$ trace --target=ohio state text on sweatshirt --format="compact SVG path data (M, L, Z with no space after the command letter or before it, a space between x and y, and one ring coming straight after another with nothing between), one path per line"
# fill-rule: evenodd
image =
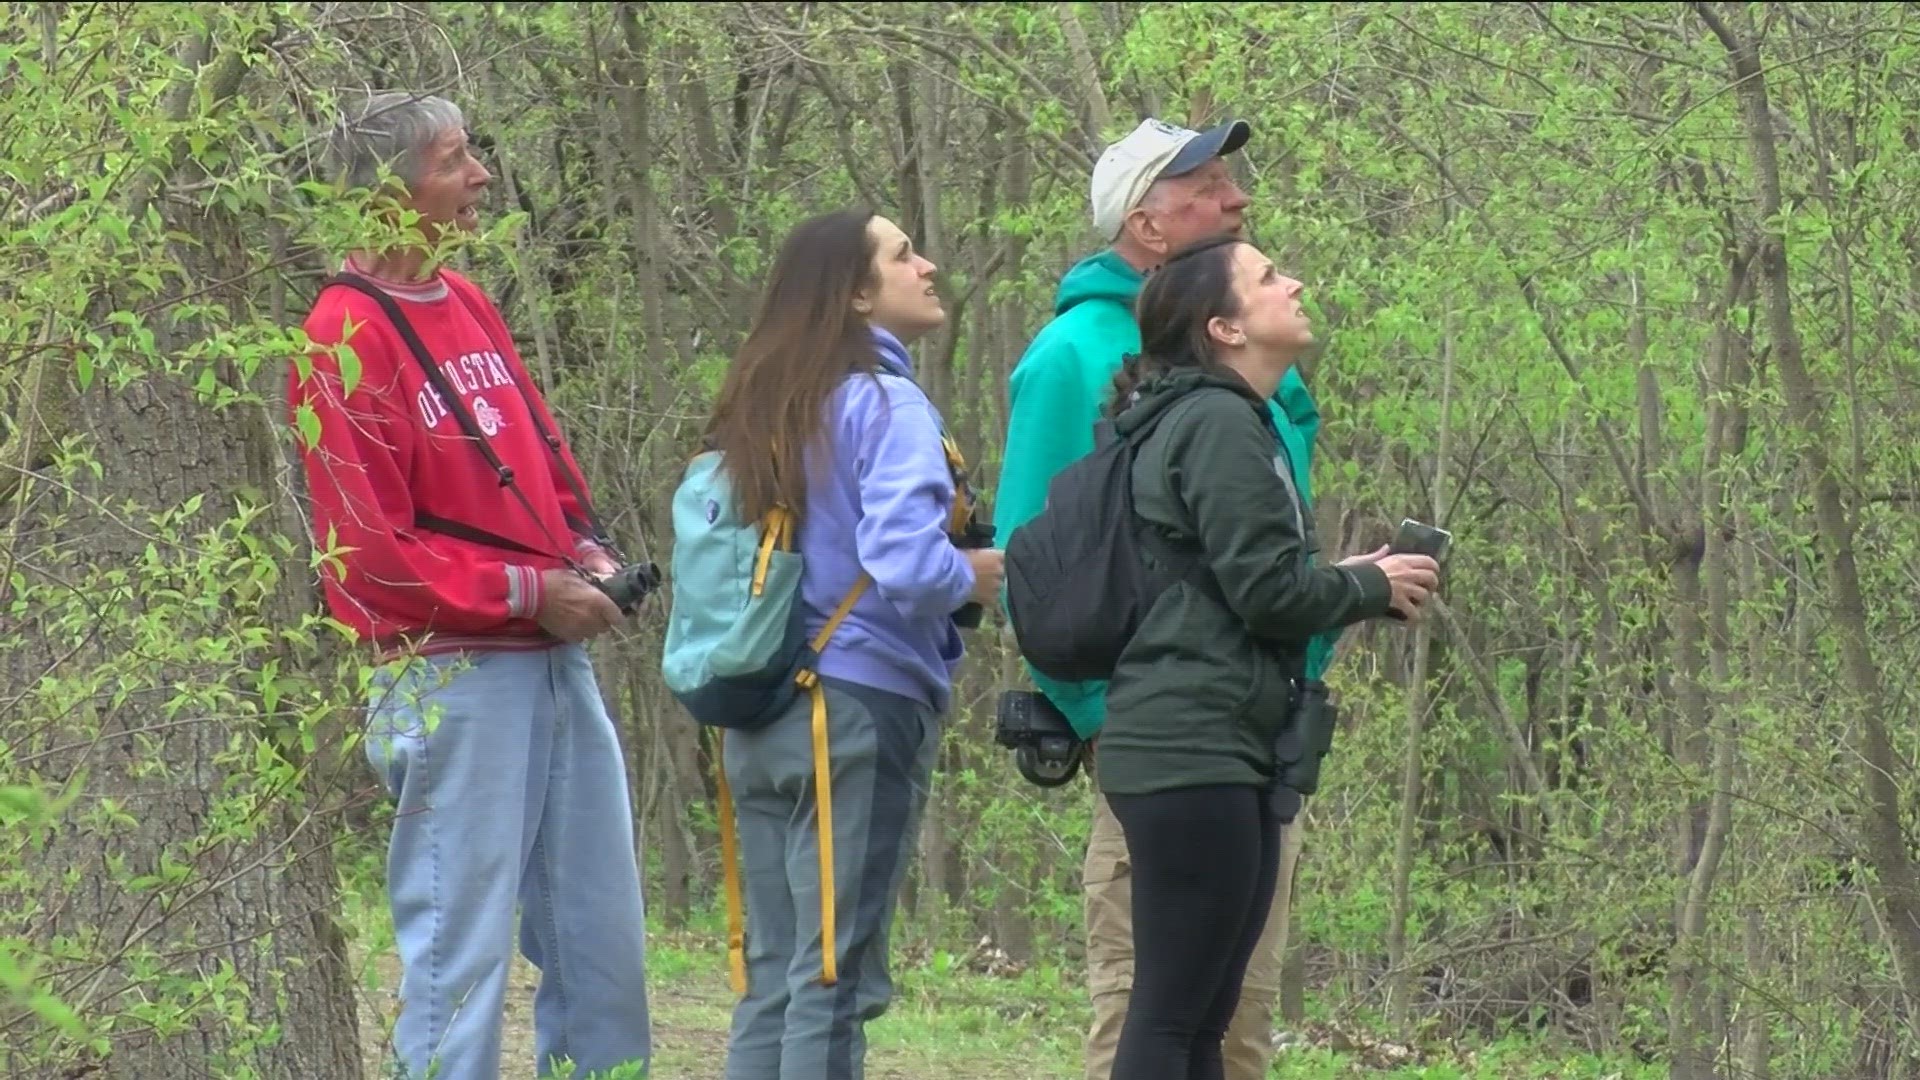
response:
M585 516L561 473L561 459L544 444L529 409L557 436L559 428L528 374L495 307L475 285L449 269L419 286L380 281L350 266L391 295L539 518L502 485L376 301L352 289L335 285L321 294L303 326L314 347L305 364L289 364L288 403L309 492L314 543L324 556L321 579L330 613L381 652L547 647L558 641L537 624L543 570L565 566L561 544L577 557L597 546L567 523ZM541 553L534 555L431 531L416 523L422 514L470 525ZM563 438L559 451L583 492L589 488Z

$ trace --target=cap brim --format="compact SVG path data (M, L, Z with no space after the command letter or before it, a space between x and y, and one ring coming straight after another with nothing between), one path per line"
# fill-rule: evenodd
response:
M1250 136L1250 125L1245 120L1234 120L1210 128L1188 142L1160 172L1159 177L1177 177L1192 171L1217 157L1235 152L1245 144Z

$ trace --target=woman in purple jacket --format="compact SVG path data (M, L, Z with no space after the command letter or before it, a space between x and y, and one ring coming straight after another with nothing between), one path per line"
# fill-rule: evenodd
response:
M837 981L825 983L811 707L806 695L765 728L727 734L722 764L735 801L746 902L747 992L734 1011L726 1080L857 1080L863 1075L864 1023L882 1014L889 1002L888 929L926 795L962 645L953 615L970 602L994 602L1000 583L1001 552L957 549L948 533L957 488L942 443L940 416L914 379L906 346L946 320L928 262L894 222L856 209L823 215L799 224L783 246L752 329L729 369L706 438L719 451L746 521L782 504L798 516L797 547L805 563L800 593L809 637L825 625L864 573L870 582L835 630L817 665L827 705Z

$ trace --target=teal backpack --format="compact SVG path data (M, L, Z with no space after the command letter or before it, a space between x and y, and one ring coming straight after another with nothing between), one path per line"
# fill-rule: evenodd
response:
M718 452L707 451L691 460L672 502L674 542L670 576L671 606L664 646L663 675L668 688L699 724L725 729L756 730L777 718L809 684L818 653L870 582L864 574L812 642L805 639L800 591L803 557L795 550L797 519L786 507L776 507L758 521L743 520Z

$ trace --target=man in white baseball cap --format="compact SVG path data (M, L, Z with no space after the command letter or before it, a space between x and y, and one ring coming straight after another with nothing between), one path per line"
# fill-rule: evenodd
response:
M1102 154L1092 174L1090 193L1095 228L1103 241L1112 245L1119 241L1130 214L1141 207L1154 185L1205 171L1205 180L1231 182L1220 159L1242 148L1251 133L1247 122L1236 120L1218 125L1201 132L1175 126L1150 117ZM1238 206L1219 206L1221 225L1237 231L1239 211L1247 202L1236 190L1233 200ZM1168 251L1211 233L1203 233L1170 245ZM1164 257L1166 249L1155 252Z
M1197 131L1149 118L1101 154L1092 174L1089 194L1093 225L1105 247L1068 270L1058 289L1054 317L1035 337L1010 376L1010 416L993 517L997 536L1006 537L1042 510L1050 481L1061 468L1093 450L1093 428L1124 357L1141 346L1132 306L1147 274L1171 252L1216 234L1244 232L1243 212L1249 204L1223 159L1247 144L1251 126L1238 119ZM1086 1080L1109 1080L1128 1006L1134 966L1130 863L1119 822L1096 788L1093 825L1083 870L1089 987L1095 1016L1086 1043ZM1272 1055L1271 1024L1289 915L1292 873L1300 847L1299 817L1285 828L1275 903L1243 982L1241 1002L1221 1045L1228 1080L1264 1080ZM1289 372L1270 405L1301 496L1319 414L1297 368ZM1028 669L1042 696L1032 704L1057 710L1082 740L1092 743L1105 721L1105 683L1061 684ZM1315 643L1324 658L1332 645Z

